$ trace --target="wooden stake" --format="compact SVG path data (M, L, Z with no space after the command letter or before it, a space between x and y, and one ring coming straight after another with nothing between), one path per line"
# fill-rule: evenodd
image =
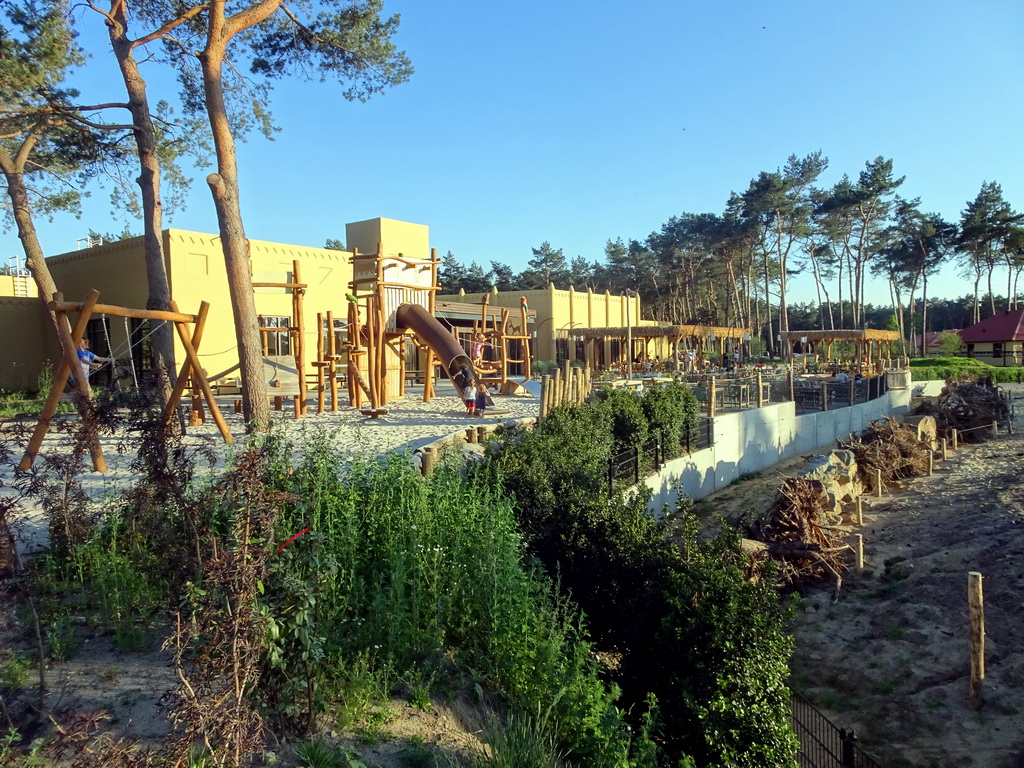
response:
M971 656L970 667L970 678L968 696L968 707L973 710L979 709L983 703L982 686L985 674L984 667L984 638L985 634L984 621L982 576L981 572L968 572L968 583L969 623Z
M882 488L881 469L876 469L875 474L875 497L882 497L883 493Z
M942 459L944 462L948 460L948 455L947 442L946 438L941 438L941 451Z
M856 521L859 526L863 526L863 498L859 495L856 500Z
M421 468L423 476L428 476L433 473L436 459L435 449L431 446L427 446L421 449Z
M550 377L546 375L541 378L541 390L538 416L542 420L548 416L548 400L550 392Z
M952 436L952 450L954 451L958 450L958 432L955 428L951 430Z
M864 567L864 538L862 534L854 534L855 541L856 563L857 571L863 571Z
M999 433L998 430L998 422L993 420L992 425L992 436L993 438L997 438Z
M929 449L928 456L928 475L929 477L933 476L934 466L934 453Z

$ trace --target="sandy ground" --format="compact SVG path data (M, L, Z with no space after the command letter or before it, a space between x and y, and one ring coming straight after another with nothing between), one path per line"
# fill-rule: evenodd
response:
M833 602L831 590L811 591L803 600L794 625L793 684L840 727L854 727L862 746L887 766L1016 768L1024 764L1024 488L1019 483L1024 463L1024 390L1020 390L1015 432L957 451L928 478L913 479L891 496L868 500L862 529L867 566L863 574L848 572L838 601ZM701 509L740 519L767 508L782 477L797 472L805 460L795 459L703 500ZM970 664L966 581L971 570L983 573L986 630L984 704L977 712L966 707Z

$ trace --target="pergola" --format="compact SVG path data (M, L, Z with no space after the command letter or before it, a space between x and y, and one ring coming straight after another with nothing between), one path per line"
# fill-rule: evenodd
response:
M798 342L813 344L817 360L819 343L824 343L826 363L831 359L831 344L837 341L853 341L856 349L855 360L867 360L873 364L876 370L881 370L883 360L891 359L892 343L900 338L900 334L896 331L873 329L852 330L848 329L834 330L800 331L781 332L782 341L787 349L787 357L792 361L794 344ZM885 353L883 356L883 345L885 345Z
M687 340L696 348L698 364L703 362L705 341L716 342L718 358L725 354L725 339L732 339L738 342L751 339L751 329L743 328L695 325L671 325L616 327L576 328L569 331L569 335L582 338L585 342L585 359L588 365L593 366L595 362L594 343L608 339L614 339L624 342L629 338L643 341L645 352L651 339L667 339L674 353L680 341ZM626 350L619 355L632 355L632 350Z

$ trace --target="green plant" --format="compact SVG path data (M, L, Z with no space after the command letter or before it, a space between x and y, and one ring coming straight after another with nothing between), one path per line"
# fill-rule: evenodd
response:
M13 691L21 689L27 682L33 663L27 658L16 652L10 652L0 662L0 687Z
M67 661L77 649L79 645L79 640L74 623L70 616L64 615L57 618L51 625L47 633L47 641L51 658L60 661Z
M295 748L296 755L300 761L302 768L343 768L341 753L317 739L299 743Z

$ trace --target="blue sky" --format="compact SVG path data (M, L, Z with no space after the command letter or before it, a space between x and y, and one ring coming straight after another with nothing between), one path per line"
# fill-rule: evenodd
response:
M979 3L904 0L715 2L680 0L488 3L459 0L385 0L386 11L403 15L397 40L417 69L410 81L365 104L346 102L331 84L279 82L271 106L282 131L272 143L254 135L239 150L243 216L251 238L320 246L327 237L344 238L344 222L382 216L430 225L432 246L467 263L496 260L520 269L545 239L568 256L600 260L607 239L642 238L682 212L721 212L731 190L742 191L758 172L780 167L789 155L822 150L831 163L821 183L832 184L845 173L855 178L866 161L880 155L894 159L896 174L908 177L901 191L954 221L985 180L998 181L1015 209L1024 209L1024 164L1020 155L1024 115L1024 4L1017 0L985 0ZM104 193L95 193L81 221L68 216L38 226L48 254L71 250L88 229L119 230ZM96 52L82 74L81 87L89 98L118 99L117 75L101 38L85 36ZM168 225L209 232L217 228L212 203L200 172L187 210L175 212ZM970 287L950 269L930 287L933 295L963 295ZM151 98L173 97L173 82L150 68ZM798 276L790 290L799 300L813 297L812 279ZM13 232L0 235L4 260L21 250ZM868 300L888 302L885 286L874 286Z

